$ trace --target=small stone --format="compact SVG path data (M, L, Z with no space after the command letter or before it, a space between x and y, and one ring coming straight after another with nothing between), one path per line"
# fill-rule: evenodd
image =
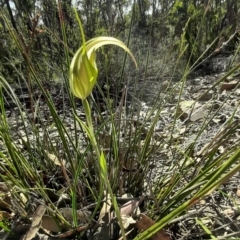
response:
M236 194L240 199L240 189L238 189L236 193Z
M226 83L228 82L223 82L220 87L220 91L227 90L231 90L235 88L237 86L238 82L238 81L235 80L230 82Z

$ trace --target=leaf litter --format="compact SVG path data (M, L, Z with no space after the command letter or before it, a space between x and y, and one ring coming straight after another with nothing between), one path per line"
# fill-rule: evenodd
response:
M193 151L193 156L199 161L210 154L209 152L219 151L224 152L229 148L229 145L234 145L240 138L239 121L240 117L239 104L239 80L234 80L230 79L214 89L208 94L203 93L215 80L221 76L221 75L200 77L192 80L190 84L186 83L186 88L183 94L183 99L180 103L177 112L177 121L175 137L178 141L179 147L183 149L193 142L198 130L199 122L205 121L209 116L212 109L217 109L226 101L221 110L213 119L211 127L207 130L197 142L196 147ZM216 193L211 193L206 199L204 204L198 204L191 209L199 219L215 234L229 236L236 228L236 224L232 223L233 219L238 219L236 210L240 204L239 195L239 181L234 177ZM31 221L28 231L22 236L26 239L32 239L43 228L44 233L55 238L63 238L73 236L77 233L82 233L89 227L85 224L91 220L91 211L85 210L82 206L77 211L77 218L80 224L76 229L64 232L62 232L61 223L56 219L44 213L49 208L41 205L32 213ZM121 237L114 213L111 201L106 194L102 207L97 219L97 223L93 225L93 239L116 239ZM142 213L139 207L139 199L137 199L119 203L121 213L125 229L136 228L139 232L144 231L154 224L154 221L148 216ZM159 140L159 136L167 136L169 133L168 126L171 122L172 117L176 112L176 108L167 105L163 110L162 118L157 124L155 129L156 133L155 138ZM0 187L0 203L1 213L11 220L15 211L12 205L11 191L3 183ZM186 213L186 219L182 218L178 223L173 223L181 230L172 230L179 238L185 234L187 229L191 229L189 235L197 233L200 238L203 235L194 221L188 218ZM66 167L66 162L54 154L46 151L48 157L57 167ZM58 209L68 222L72 224L72 209L67 207L68 203L62 208ZM232 125L236 125L234 137L229 135L231 128L227 123L236 107L236 109ZM171 239L163 229L151 238L155 240L159 239L162 240ZM166 161L172 157L170 151L166 152L164 146L159 153L162 157L162 161ZM150 108L147 103L142 103L143 109L138 110L143 119ZM167 95L170 90L174 89L174 83L167 82L163 84L165 94ZM163 165L156 163L155 172L152 172L151 178L153 182L157 180L158 171ZM107 154L110 146L110 141L106 134L101 137L106 138L102 143ZM122 157L123 167L129 172L135 171L136 167L129 166L124 167L124 155L126 154L123 149ZM24 143L18 142L16 138L16 144L23 149L29 147ZM57 143L57 131L52 135L52 144ZM148 125L144 123L143 128L147 135L148 129ZM142 124L140 119L138 118L133 125ZM221 228L217 233L211 230L216 228ZM177 93L176 98L171 100L171 104L177 101ZM11 121L15 127L16 123L13 117ZM67 119L70 132L72 126ZM34 136L30 136L30 140L34 142ZM69 200L65 197L61 203ZM147 191L145 195L151 195ZM15 138L19 135L15 133ZM133 160L134 165L137 160ZM121 192L124 193L123 186ZM23 133L20 133L23 139Z

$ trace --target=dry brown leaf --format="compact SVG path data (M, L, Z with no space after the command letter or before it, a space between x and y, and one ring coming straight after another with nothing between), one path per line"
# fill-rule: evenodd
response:
M137 229L140 231L144 231L151 227L153 224L154 226L155 221L154 221L145 215L144 214L140 214L140 219L136 224ZM170 240L170 238L163 229L161 230L156 234L151 237L150 240Z
M46 210L46 206L42 205L40 205L37 209L32 218L32 223L30 228L23 238L25 240L29 240L33 239L36 235L38 231L41 226L42 217L44 214Z
M131 200L121 206L120 209L121 216L124 229L126 229L128 228L130 224L133 224L137 222L130 216L134 214L137 215L141 214L140 213L140 210L138 206L139 205L139 201L135 200Z
M181 120L184 120L188 118L189 114L187 113L191 107L194 103L194 101L183 101L179 103L179 106L176 114L178 115L176 116L181 118Z
M101 210L99 216L98 222L100 223L100 222L105 215L109 213L112 206L112 204L111 199L109 194L108 193L107 197L104 198L104 202Z
M57 211L59 211L67 221L73 221L73 212L72 208L61 208ZM90 212L86 211L78 210L76 211L77 215L77 220L80 221L87 222L89 221L91 216Z
M138 209L139 201L135 200L131 200L124 204L120 207L120 211L121 215L127 215L129 216L133 214L135 210L137 210L136 213L136 214L140 214L140 210Z
M135 221L131 216L127 215L123 215L121 216L124 229L127 229L128 228L130 224L135 224L136 223L136 219Z
M79 226L75 229L72 229L66 232L58 234L59 235L53 235L48 232L46 232L46 234L57 240L58 239L67 238L72 239L74 238L68 238L70 237L77 234L78 233L83 232L85 229L86 231L87 225L83 225L85 226Z
M52 217L53 216L44 215L42 218L42 228L48 231L55 233L61 232L61 230L59 226L61 225L59 223L58 225L58 220Z
M105 200L102 208L100 212L98 222L98 226L93 236L93 240L102 240L111 239L111 234L113 234L112 227L113 224L110 223L111 219L113 218L111 213L110 210L112 206L110 195L109 194L103 199ZM106 192L103 193L106 194Z
M232 90L233 89L237 86L238 82L239 81L234 80L233 81L226 83L228 82L223 82L220 87L220 91L228 90Z
M195 122L205 117L207 113L205 109L204 108L199 110L198 110L192 113L190 120L193 122Z
M61 163L59 159L56 155L52 154L48 153L50 152L45 151L45 152L48 157L54 164L58 166L62 166L62 164L65 168L66 166L66 161L65 160L61 160Z
M179 106L177 112L177 117L181 117L179 118L183 121L190 117L191 117L191 121L196 121L204 117L205 116L204 111L199 108L203 106L198 102L194 102L196 101L188 100L190 101L183 101L179 103ZM191 113L191 116L190 115Z

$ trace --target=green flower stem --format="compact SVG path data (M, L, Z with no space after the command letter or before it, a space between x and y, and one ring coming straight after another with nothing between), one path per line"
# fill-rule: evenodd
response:
M95 136L93 128L92 120L91 115L91 109L89 104L87 100L88 99L83 99L82 102L84 109L86 117L86 119L89 131L89 137L92 145L96 153L98 159L100 159L100 153L99 149ZM98 163L98 169L100 173L100 166Z
M102 197L104 185L106 186L112 200L116 215L118 219L122 235L124 240L126 240L125 232L122 221L120 212L118 207L117 202L112 190L110 183L108 179L107 172L106 168L102 169L100 165L101 157L100 150L99 152L99 147L96 140L93 127L91 115L91 109L87 99L83 99L82 102L84 109L85 112L88 129L88 134L92 145L96 153L98 159L98 163L97 163L100 176L100 191L99 200L98 202L99 204ZM106 163L105 157L102 155L104 159L105 163Z
M87 125L87 129L85 129L90 140L92 146L97 156L98 160L100 159L100 153L98 145L95 136L92 121L91 113L91 109L87 99L83 99L82 102L84 109L86 117ZM97 162L97 166L99 174L99 179L100 183L99 184L100 192L98 198L97 204L93 213L93 217L95 215L100 205L103 194L104 189L103 188L104 184L103 180L101 176L101 171L99 161Z

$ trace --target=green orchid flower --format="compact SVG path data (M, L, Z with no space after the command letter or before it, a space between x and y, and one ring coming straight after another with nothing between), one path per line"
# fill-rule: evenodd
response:
M79 25L82 38L82 45L79 49L75 54L72 60L70 67L70 89L74 96L81 99L85 113L86 117L86 124L78 118L76 118L79 123L87 134L91 142L93 149L94 149L98 159L99 181L100 179L99 190L100 190L96 207L93 216L99 208L102 198L105 187L107 189L111 197L116 214L117 218L118 218L122 234L124 240L126 240L125 232L117 202L112 190L111 185L108 178L108 174L106 161L105 157L103 153L100 149L95 136L91 114L91 109L87 98L92 91L96 83L98 75L98 69L96 63L96 50L102 46L111 44L123 48L132 58L136 66L137 66L136 60L130 51L124 43L117 39L112 37L100 37L94 38L86 42L81 22L76 9L74 9ZM77 221L75 218L75 224L77 227ZM73 212L73 217L77 214ZM73 202L75 201L73 198Z
M93 89L96 83L98 75L98 71L96 63L96 51L98 48L109 44L118 46L124 49L132 58L136 66L137 66L136 60L130 51L124 43L119 40L115 38L105 36L107 37L97 37L83 43L83 46L77 51L72 60L70 68L70 88L74 96L83 100L89 96Z

